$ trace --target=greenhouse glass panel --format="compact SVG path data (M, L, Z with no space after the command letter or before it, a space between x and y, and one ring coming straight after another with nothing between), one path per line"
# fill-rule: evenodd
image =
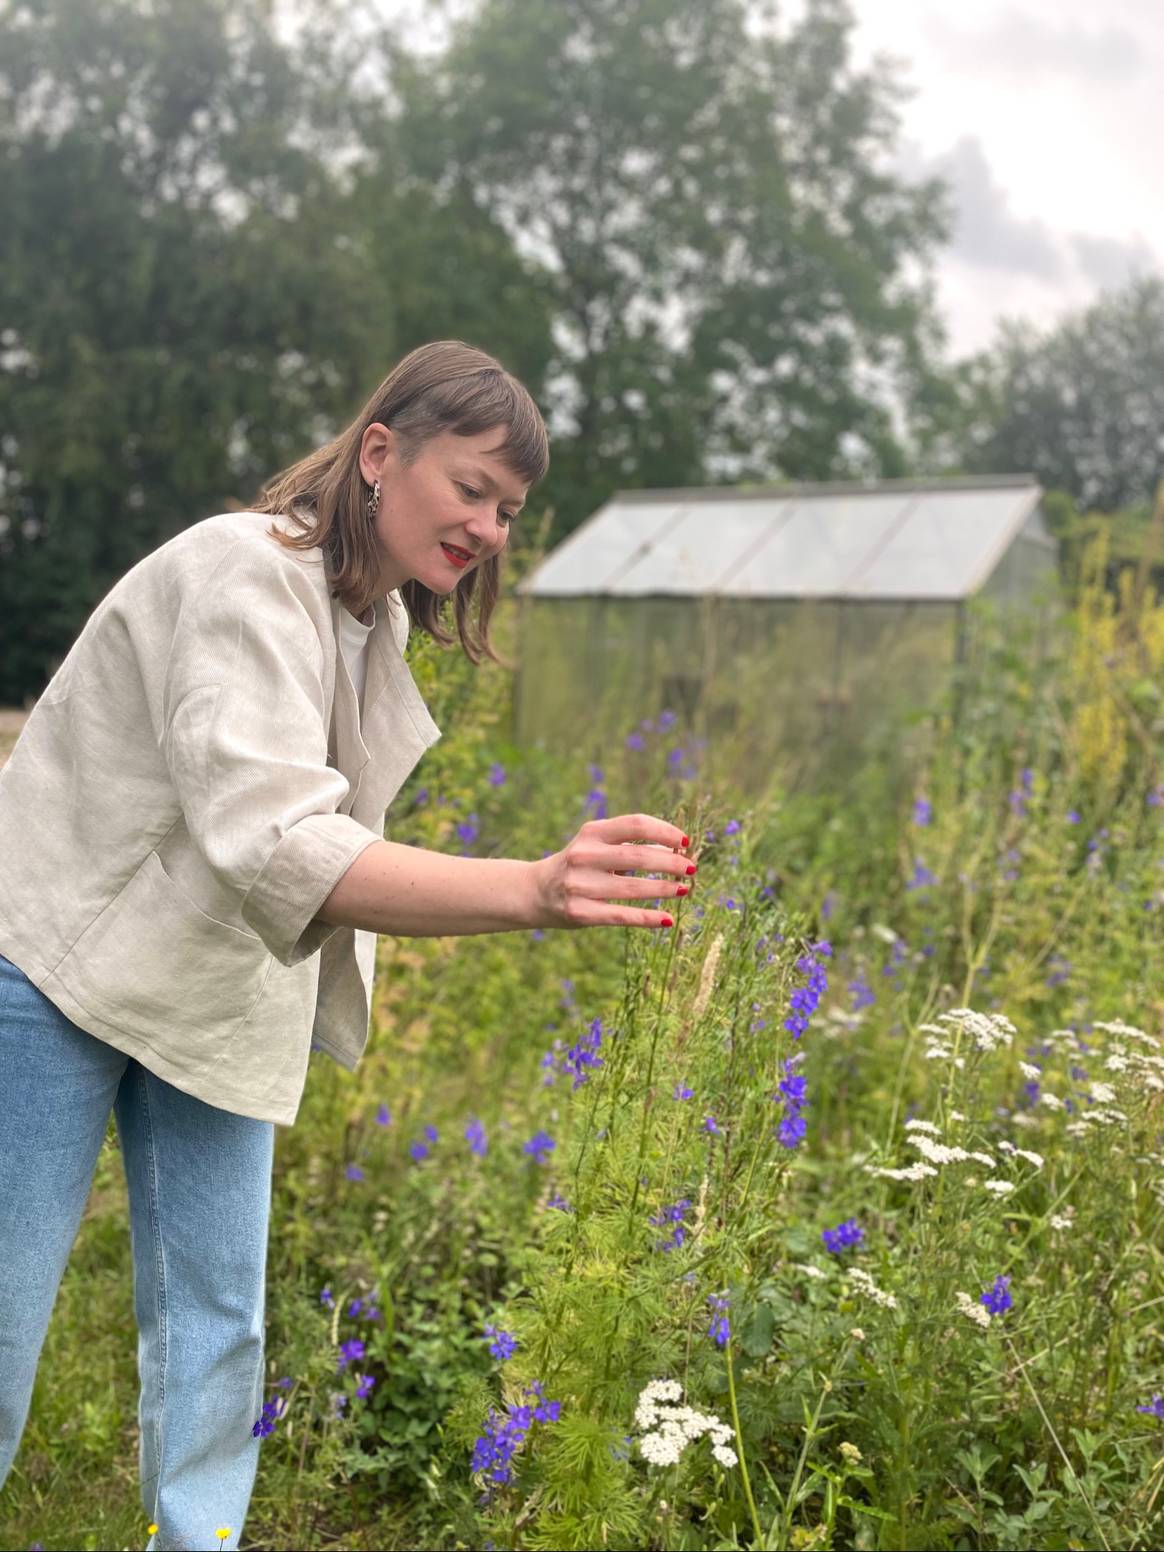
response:
M848 582L851 597L958 599L973 591L1001 558L1022 509L1037 499L1037 490L1010 490L925 491L912 498L903 521L889 534L886 543L854 570Z
M843 595L845 581L857 562L882 541L886 528L897 519L912 497L906 492L846 495L832 495L794 500L788 519L774 526L766 538L737 573L726 579L720 591L734 597L835 597Z
M639 551L673 528L684 507L672 502L625 504L614 502L568 536L539 566L536 573L536 591L539 595L568 596L606 591L634 560ZM530 587L528 578L517 590L524 593Z

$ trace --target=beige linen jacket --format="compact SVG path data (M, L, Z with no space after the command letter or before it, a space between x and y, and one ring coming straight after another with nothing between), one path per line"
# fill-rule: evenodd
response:
M362 719L337 636L339 601L330 597L320 548L289 551L268 535L271 515L244 511L213 516L186 529L137 563L99 603L35 706L0 776L0 950L76 1025L136 1059L166 1082L221 1109L287 1126L295 1121L313 1047L353 1070L367 1043L377 935L315 920L316 912L358 854L383 836L386 809L424 752L441 737L404 661L409 619L397 590L375 600Z

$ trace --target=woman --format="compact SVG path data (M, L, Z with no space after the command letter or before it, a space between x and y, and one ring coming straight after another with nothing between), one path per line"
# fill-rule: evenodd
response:
M34 708L0 780L0 1485L17 1452L48 1320L113 1110L126 1170L135 1272L142 1504L159 1528L149 1547L237 1547L255 1477L263 1383L265 1265L274 1127L294 1123L313 1047L354 1069L368 1032L376 936L473 934L536 927L669 926L665 912L610 902L656 898L671 887L633 872L694 873L680 829L650 815L587 822L564 849L537 861L452 857L384 840L385 810L438 732L402 658L410 622L449 645L440 610L450 592L461 646L474 663L493 653L487 634L510 524L549 462L545 428L529 393L490 356L454 340L415 349L384 380L347 431L273 480L251 509L195 523L137 563L100 602Z

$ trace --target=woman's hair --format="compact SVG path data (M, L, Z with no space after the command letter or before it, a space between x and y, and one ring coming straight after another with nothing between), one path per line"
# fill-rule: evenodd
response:
M366 427L377 421L394 431L402 466L413 465L430 439L446 431L473 437L503 423L509 430L497 452L505 466L528 486L542 479L549 466L548 438L542 418L528 391L495 358L459 340L440 340L420 346L404 357L377 388L353 422L335 438L264 484L251 509L290 517L302 531L291 535L273 526L267 531L288 548L322 547L332 592L360 617L380 588L381 566L373 521L366 510L370 490L359 469L360 446ZM501 663L489 640L489 622L500 591L501 555L494 555L468 573L453 592L456 630L466 656L477 666L485 656ZM445 647L455 639L442 625L442 597L411 578L400 589L411 620ZM474 632L468 609L479 586L480 594Z

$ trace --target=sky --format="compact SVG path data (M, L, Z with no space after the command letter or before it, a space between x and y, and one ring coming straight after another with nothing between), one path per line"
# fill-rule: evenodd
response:
M1164 272L1164 0L944 0L848 0L857 19L852 41L854 64L864 66L878 53L892 56L911 96L902 103L896 170L911 181L940 172L951 186L957 213L955 231L934 266L938 304L948 332L947 355L957 358L991 345L1001 317L1025 318L1044 328L1136 274ZM423 0L375 0L382 14L423 16ZM409 32L419 53L438 45L443 28L422 22ZM804 0L779 0L778 15L791 21L803 10ZM450 14L476 10L476 0L445 0Z
M975 0L850 0L857 17L853 58L863 65L877 52L891 54L905 66L901 77L914 93L901 107L900 170L908 176L940 172L952 186L959 215L955 231L935 270L940 308L949 330L951 355L961 356L991 343L999 316L1025 317L1044 327L1136 273L1164 273L1164 0Z

